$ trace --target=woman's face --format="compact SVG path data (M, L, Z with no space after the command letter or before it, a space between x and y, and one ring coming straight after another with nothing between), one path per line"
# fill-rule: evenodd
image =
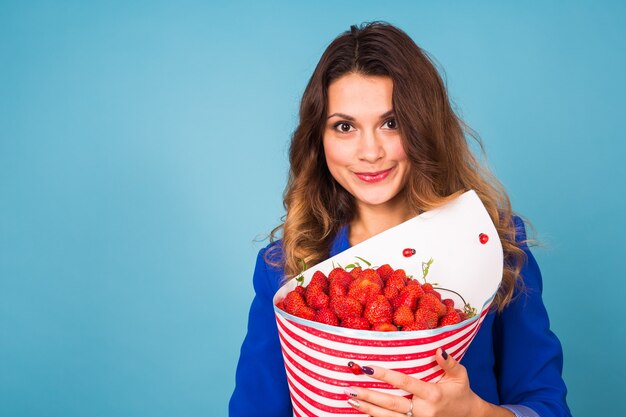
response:
M347 190L356 200L360 207L390 204L401 192L408 176L409 164L393 112L392 100L393 82L390 77L376 76L366 76L354 73L350 73L332 82L328 89L328 116L324 130L323 141L326 160L330 172L337 182Z

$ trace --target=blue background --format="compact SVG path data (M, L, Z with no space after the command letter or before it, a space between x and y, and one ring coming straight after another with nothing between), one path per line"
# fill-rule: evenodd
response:
M202 2L1 2L0 7L0 416L226 416L240 343L244 338L255 254L283 213L281 195L286 180L288 139L296 123L299 97L326 44L352 24L382 18L403 28L444 67L450 94L461 115L482 136L491 167L508 189L516 209L532 221L542 247L534 249L544 273L546 305L565 352L564 376L570 390L569 402L574 415L626 415L623 391L626 366L621 357L626 338L623 322L624 277L625 185L626 7L623 2L401 2L260 2L217 4Z

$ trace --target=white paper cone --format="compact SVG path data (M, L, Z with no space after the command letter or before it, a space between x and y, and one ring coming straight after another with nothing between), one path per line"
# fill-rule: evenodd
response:
M359 386L372 388L398 395L406 393L364 375L354 375L346 364L351 361L364 365L377 365L403 372L426 381L437 381L443 372L434 359L435 349L442 347L457 360L461 359L483 320L499 286L503 270L503 251L496 229L482 203L474 191L468 191L446 205L425 213L369 239L303 272L305 286L310 281L315 270L327 275L337 265L348 265L362 258L377 266L388 263L394 269L404 269L408 275L422 278L422 263L432 258L427 280L439 287L451 289L461 294L466 301L477 309L477 315L456 325L430 330L406 332L378 332L349 329L327 325L299 318L275 308L277 323L295 416L328 416L359 413L346 403L347 397L342 391L345 386ZM274 304L285 297L298 284L292 280L279 289L274 298ZM460 298L451 293L441 291L443 298L452 298L456 305L462 305ZM416 250L414 255L405 258L403 251L408 248ZM478 237L482 234L489 238L486 242Z

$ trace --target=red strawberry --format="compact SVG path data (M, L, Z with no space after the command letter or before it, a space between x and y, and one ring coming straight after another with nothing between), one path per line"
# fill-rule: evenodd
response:
M356 300L348 296L339 296L334 298L331 304L331 307L339 319L343 320L348 317L358 317L362 315L363 306Z
M367 305L363 314L363 318L364 317L373 325L381 323L390 323L392 320L393 311L392 307L390 303L383 294L376 296L376 298Z
M362 330L370 330L370 323L364 317L350 316L352 317L347 317L341 321L341 327Z
M422 286L422 288L425 293L430 293L435 295L440 301L442 300L442 296L441 295L438 291L434 289L432 285L428 283L427 283Z
M329 273L328 278L330 282L331 283L337 281L335 280L339 280L345 284L343 285L349 285L353 278L350 274L342 268L338 267L336 268L335 268Z
M383 290L383 295L389 300L393 300L399 294L399 290L395 287L385 287Z
M419 286L412 285L403 287L397 297L393 299L393 305L395 309L402 305L407 305L413 312L417 307L418 301L423 294L423 289Z
M362 268L360 267L355 267L350 271L350 275L354 278L358 277L358 276L362 270Z
M338 326L339 322L337 317L333 311L329 308L325 308L318 310L315 314L315 318L314 320L321 323L330 325L334 326Z
M425 326L426 329L433 329L437 327L438 320L438 316L435 312L430 310L424 309L420 307L417 310L414 315L415 323L417 323L421 326Z
M418 285L422 286L421 285L418 280L414 279L407 279L406 284L407 286Z
M382 280L378 274L374 269L365 269L360 272L357 277L356 280L363 281L367 281L375 283L382 288L384 284Z
M358 286L349 290L348 295L353 298L359 301L363 305L365 306L377 296L382 294L382 289L379 287L371 284L369 285Z
M289 292L283 301L284 306L286 312L293 315L297 315L298 311L302 308L307 307L304 299L300 293L294 290ZM300 286L295 288L301 288Z
M281 300L276 303L276 307L284 311L285 310L284 305L284 300Z
M374 284L369 283L365 285L357 286L349 290L348 295L357 300L364 306L370 302L377 296L382 294L382 288Z
M461 321L460 315L454 310L450 311L445 315L439 321L438 327L442 327L447 325L451 325L460 323Z
M373 332L374 331L388 332L392 331L398 331L397 327L390 323L379 323L372 327Z
M299 285L295 287L294 291L300 294L300 295L304 297L306 292L306 291L305 287Z
M403 330L409 331L422 330L426 330L430 329L428 321L424 318L422 317L418 317L414 322L414 323L402 329Z
M376 269L376 271L383 281L387 281L386 280L394 271L389 264L385 264Z
M323 288L321 284L317 283L313 283L313 284L310 283L309 285L305 287L305 296L306 298L306 294L313 292L321 292L326 294L329 292Z
M419 309L425 309L433 311L439 316L437 317L442 317L446 314L447 310L446 306L440 301L435 294L429 292L425 294L420 298L419 305Z
M295 315L301 318L302 318L309 320L315 320L316 313L314 309L310 307L306 306L304 306L296 311Z
M442 300L442 303L446 306L447 312L451 312L450 311L455 309L454 302L452 299L447 298Z
M406 272L402 269L396 269L389 277L384 285L391 287L396 287L399 291L406 285L407 279Z
M465 312L459 309L455 309L456 312L459 313L459 318L460 316L461 321L463 321L467 320L468 316Z
M320 286L324 292L328 292L329 284L329 282L325 275L320 271L316 271L313 275L310 282L309 283L307 288L313 286Z
M405 305L401 305L393 314L393 323L398 326L403 328L413 323L414 321L414 315L413 311L409 307Z
M409 279L408 278L404 269L398 269L394 271L393 275L394 275L401 278L405 280Z
M420 321L419 323L414 321L412 324L402 327L401 331L413 331L424 330L428 329L427 325L425 320Z
M328 308L330 300L328 295L325 294L320 287L316 286L311 287L307 287L306 298L307 305L317 310L324 308Z
M358 300L361 304L365 305L376 296L382 293L382 288L383 284L381 279L375 271L371 269L368 269L361 272L357 278L351 283L348 295Z
M329 287L329 296L332 298L338 296L343 296L347 295L348 291L348 285L344 285L338 280L336 280L331 283Z
M403 290L411 293L418 298L422 297L424 294L424 292L420 285L407 285Z
M401 305L405 305L413 311L416 309L418 303L418 299L414 297L408 292L400 292L396 297L392 299L392 304L394 309L398 309Z

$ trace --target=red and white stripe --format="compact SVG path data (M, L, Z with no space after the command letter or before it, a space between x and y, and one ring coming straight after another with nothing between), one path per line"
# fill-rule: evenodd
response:
M457 360L461 359L479 328L489 308L487 304L479 316L458 325L447 328L426 331L385 333L355 330L328 326L296 319L276 308L276 318L295 417L322 417L346 414L363 415L346 403L348 398L343 391L344 387L353 386L370 388L396 395L407 395L408 393L364 375L354 375L347 365L350 360L362 365L376 365L399 371L426 381L438 381L443 372L434 359L436 349L441 347ZM311 323L307 326L296 321Z

